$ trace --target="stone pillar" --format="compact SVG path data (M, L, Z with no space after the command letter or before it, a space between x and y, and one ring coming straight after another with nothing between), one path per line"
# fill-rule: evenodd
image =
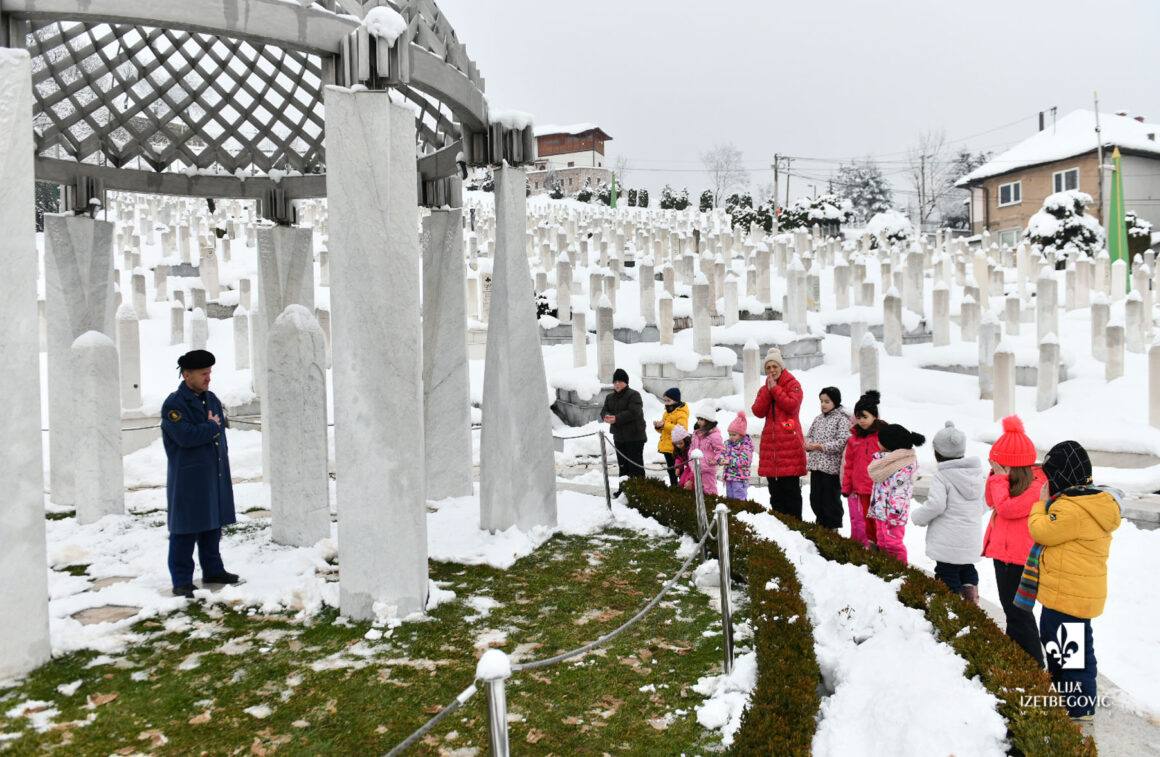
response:
M267 338L269 355L267 392L261 403L269 408L269 426L264 426L263 441L271 447L269 479L272 517L271 539L276 543L307 548L330 536L330 525L325 352L325 338L313 314L301 305L289 305L271 326Z
M325 364L327 369L332 368L332 353L331 336L330 313L329 309L316 306L314 310L314 316L318 322L325 338L326 348L326 355Z
M1096 292L1093 296L1093 301L1091 307L1091 329L1092 351L1093 358L1105 363L1107 359L1107 352L1106 329L1110 319L1110 307L1106 295L1101 292Z
M200 308L194 308L190 316L190 338L189 342L191 350L205 349L208 342L208 321L205 311Z
M397 617L425 610L428 588L425 491L423 408L420 255L416 216L418 180L414 153L416 136L414 114L404 106L391 103L386 92L356 92L327 86L324 91L326 119L327 187L332 249L337 252L331 263L335 430L340 576L340 608L343 615L360 620L373 619L380 608L390 608ZM523 303L537 329L525 259Z
M70 350L75 380L76 402L74 406L74 417L70 419L70 429L76 436L75 457L67 461L76 472L76 519L81 526L94 523L106 515L124 515L124 482L121 444L120 403L116 387L118 380L118 356L114 341L101 332L89 331L74 340Z
M611 378L616 366L613 330L613 309L607 295L602 295L597 304L596 310L597 378L602 383L611 383Z
M578 310L573 315L572 325L573 351L573 361L574 367L579 368L587 366L587 345L586 310ZM671 334L671 317L670 319L670 336Z
M47 391L49 415L50 465L50 489L52 502L59 505L75 504L73 488L77 438L72 420L75 412L76 390L73 384L71 345L77 337L89 331L98 331L111 338L115 335L115 311L113 285L113 224L80 216L70 216L45 214L45 252L44 256L48 339L47 350Z
M867 332L867 325L865 321L852 321L850 325L851 368L851 374L856 374L860 372L860 353L864 337Z
M168 300L167 287L167 281L169 266L164 264L157 264L154 269L155 302L163 302Z
M1065 271L1065 309L1070 312L1078 308L1078 275L1076 265L1074 261L1069 261L1066 266Z
M702 274L698 274L693 285L692 300L692 316L694 336L694 343L693 348L696 353L704 357L711 356L712 341L711 328L711 319L709 307L710 291L710 286L706 277Z
M1037 411L1041 412L1049 409L1057 404L1058 398L1058 385L1060 358L1060 346L1057 337L1053 334L1049 334L1039 344L1039 360L1037 374Z
M250 368L250 339L249 316L248 310L240 305L234 311L232 318L234 329L235 368L240 370Z
M836 308L840 310L849 308L850 304L850 267L841 258L833 270Z
M1016 412L1016 371L1015 358L1012 347L1005 341L1001 341L994 351L993 419L997 421Z
M466 281L466 311L469 319L480 321L479 277L475 276L469 276Z
M1059 334L1057 291L1057 283L1053 276L1049 273L1037 279L1037 341L1041 341L1049 333Z
M145 274L141 273L132 273L131 278L132 300L132 305L138 319L141 320L148 320L148 314Z
M1160 342L1150 345L1148 356L1149 417L1149 422L1152 427L1160 429Z
M671 296L675 296L676 275L674 267L671 262L664 264L662 269L663 287L665 292Z
M1125 303L1125 335L1127 351L1134 353L1141 354L1145 351L1145 336L1143 302L1139 292L1134 290L1129 294Z
M724 326L729 327L735 325L738 321L739 306L738 281L734 275L728 274L725 279L724 286Z
M768 305L772 304L771 285L770 252L767 245L761 244L757 249L755 257L756 279L756 298L763 304Z
M516 526L525 531L537 526L554 527L557 521L554 450L551 440L550 409L545 396L533 403L512 393L512 387L547 387L538 326L533 309L525 306L531 293L527 291L528 270L523 241L526 228L525 172L521 168L504 167L494 171L496 215L495 292L485 367L481 448L481 525L494 532Z
M884 299L884 314L883 337L886 354L896 357L902 356L902 301L896 289L891 288L887 293Z
M1126 297L1127 291L1127 279L1128 271L1127 264L1123 259L1114 261L1111 265L1111 271L1109 283L1109 292L1113 303L1121 301Z
M4 633L0 635L0 679L17 678L50 660L42 443L37 283L38 265L34 224L34 157L30 58L24 51L12 50L0 62L0 124L4 125L5 138L0 141L0 268L5 273L0 281L0 347L8 374L5 383L6 408L4 423L4 442L0 444L0 487L5 492L4 525L0 530L0 548L6 575L0 585L0 613L4 620Z
M961 303L960 310L960 330L963 341L969 342L976 341L978 332L980 308L975 299L969 295L965 295Z
M936 284L932 293L932 317L933 347L939 347L950 345L950 291L946 284L940 281Z
M669 345L673 344L674 329L673 310L673 297L666 291L661 294L659 301L659 312L658 321L659 339L661 344Z
M990 313L984 313L979 329L978 338L978 375L980 399L991 399L993 395L995 382L993 361L995 352L1001 339L1001 330L999 324Z
M220 295L221 289L220 284L218 256L213 246L202 247L199 262L199 273L208 299L215 302Z
M126 409L135 409L140 407L142 403L140 387L141 382L139 321L132 307L123 304L116 313L117 343L119 359L119 367L121 408Z
M917 313L920 317L924 315L924 257L921 251L915 250L907 254L906 259L905 286L904 284L905 307L912 312Z
M239 305L248 311L252 309L251 279L247 278L239 279L238 285L239 297Z
M864 394L871 390L880 390L879 377L879 349L878 344L872 333L866 330L861 343L859 361L861 382L860 383L860 393Z
M872 307L875 299L876 290L874 282L870 281L864 281L861 287L859 305L859 306Z
M427 500L438 500L450 497L469 496L473 493L469 363L465 336L467 315L465 309L462 209L434 210L423 221L423 370ZM565 289L570 282L571 272L564 254Z
M319 251L319 286L330 287L330 254L328 249L323 249Z
M656 321L656 310L655 277L653 259L649 257L640 261L639 270L640 313L647 325L654 325Z
M1005 298L1004 312L1006 333L1009 335L1019 335L1021 330L1021 299L1016 295L1010 295Z
M751 337L743 347L742 359L743 365L743 384L744 390L743 405L746 406L755 399L760 388L762 379L760 365L759 344Z
M1117 318L1106 326L1106 348L1105 379L1110 382L1123 376L1125 357L1125 330L1123 322Z
M195 286L190 288L191 302L191 309L199 309L206 310L207 306L207 298L204 288Z
M170 310L171 316L170 323L171 329L170 346L182 344L185 340L185 330L184 326L185 310L183 303L173 300Z

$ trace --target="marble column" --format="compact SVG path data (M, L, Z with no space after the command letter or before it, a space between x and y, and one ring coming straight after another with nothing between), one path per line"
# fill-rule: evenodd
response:
M1145 351L1145 338L1143 302L1139 292L1134 290L1129 294L1125 303L1125 331L1126 347L1129 352L1141 354Z
M1055 334L1048 334L1039 344L1039 359L1037 373L1037 411L1042 412L1056 406L1058 399L1058 387L1060 356L1060 347L1058 339Z
M572 282L572 266L567 253L561 252L557 259L556 272L557 310L560 323L566 325L571 323L572 315L572 300L571 296Z
M756 275L756 297L761 304L769 306L772 302L771 289L771 273L770 252L768 246L761 243L757 248L755 259Z
M640 261L639 268L640 313L644 320L646 325L656 325L656 285L653 260L649 257Z
M601 295L596 307L597 378L602 384L611 382L613 373L616 367L613 331L613 308L607 295Z
M25 675L50 659L42 442L37 283L38 265L34 223L34 156L30 57L23 50L10 50L0 61L0 130L6 137L0 141L0 237L0 269L5 273L0 282L0 347L8 374L5 384L6 408L3 441L0 445L0 487L5 492L4 525L0 530L0 549L6 573L0 585L0 618L5 632L0 635L0 680Z
M185 326L184 321L186 312L184 305L179 301L175 300L171 303L170 310L170 345L173 346L184 343L185 339Z
M860 393L864 394L868 391L881 389L879 379L879 348L878 343L871 332L865 331L860 347L859 366L860 380Z
M121 405L122 409L135 409L140 407L142 403L140 386L141 380L141 359L139 321L133 308L124 303L116 313L117 344L119 359L119 376Z
M330 525L325 352L325 338L313 314L303 306L292 304L272 323L267 337L269 358L267 389L261 403L269 408L269 426L264 426L263 442L270 446L271 539L276 543L290 546L309 547L330 536Z
M1020 298L1015 295L1010 295L1005 298L1004 313L1005 325L1006 333L1010 335L1019 335L1021 330L1022 307Z
M169 266L164 264L157 264L154 269L154 285L155 291L154 302L163 302L168 300L167 287L167 283Z
M578 310L573 314L572 325L573 365L577 368L581 368L587 366L587 345L586 310Z
M421 241L423 256L423 370L426 477L426 499L432 500L473 495L472 471L473 467L469 365L466 338L466 314L464 300L464 287L466 272L464 266L462 209L432 211L424 220Z
M1154 428L1160 429L1160 342L1151 345L1148 352L1148 376L1149 398L1149 423Z
M1016 368L1013 347L1004 340L995 348L994 356L993 419L997 421L1016 412Z
M208 341L208 320L205 311L199 308L194 308L190 316L190 334L189 343L192 350L206 349Z
M845 263L844 259L839 258L839 262L833 269L835 300L835 305L837 309L841 310L849 308L850 304L850 267Z
M1106 348L1105 379L1110 382L1123 376L1125 359L1125 329L1123 321L1118 318L1109 323L1106 329Z
M933 347L939 347L950 345L950 291L946 284L940 281L935 286L932 293L932 319Z
M723 298L724 300L724 326L729 327L734 325L738 322L739 306L738 281L736 277L730 273L725 277Z
M425 483L423 411L420 249L416 219L418 177L415 160L415 115L403 105L391 103L387 92L357 92L329 86L324 91L326 119L327 189L333 259L331 263L335 430L341 614L367 621L386 610L398 617L425 610L428 588ZM525 258L522 304L536 327Z
M692 300L692 316L694 336L693 350L699 355L706 358L711 356L712 341L711 328L711 319L709 307L710 291L711 287L706 277L698 272L693 285Z
M864 336L867 332L867 323L864 321L852 321L850 325L851 370L851 374L856 374L860 372L860 353Z
M919 251L911 251L906 257L905 286L904 291L905 307L920 316L924 316L924 297L925 293L924 266L924 255Z
M746 406L755 399L760 388L762 378L760 364L761 357L759 353L760 348L755 339L751 338L745 344L742 351L743 373L743 385L744 389L743 406Z
M669 292L665 291L660 294L659 303L658 328L660 344L665 345L669 345L673 344L674 331L673 308L673 298Z
M1110 319L1110 306L1106 295L1101 292L1093 294L1091 309L1091 331L1092 353L1093 358L1105 363L1107 359L1107 344L1106 329Z
M884 314L883 337L886 355L897 357L902 356L902 300L896 289L891 288L887 293L884 299Z
M208 299L215 302L220 295L221 290L220 281L218 256L213 246L202 247L199 262L199 273Z
M71 346L76 338L89 331L99 331L112 339L115 334L115 308L113 286L113 238L114 224L81 216L45 214L45 252L44 257L48 338L47 361L47 391L49 415L50 469L51 501L59 505L75 505L74 478L77 438L72 421L75 413L76 391L73 381Z
M250 368L250 337L249 314L246 308L239 305L235 310L231 319L234 327L235 368L239 370Z
M489 531L503 531L514 525L525 531L538 526L555 527L557 519L554 448L551 442L551 415L546 395L546 378L535 311L526 305L530 300L528 266L523 243L527 225L524 170L506 166L495 170L496 235L494 297L485 364L481 449L481 525ZM515 388L526 387L539 402L520 395Z
M92 524L107 515L124 515L124 487L119 394L116 388L118 380L118 357L115 343L105 333L90 331L78 337L71 345L70 352L75 380L76 401L69 428L76 436L75 457L68 461L76 473L76 518L80 525Z
M1127 292L1127 281L1128 269L1127 264L1123 259L1114 261L1111 265L1110 278L1108 284L1108 289L1113 303L1121 301L1125 299Z
M993 362L995 351L1001 339L1001 329L999 324L990 313L984 313L979 327L978 338L978 369L977 373L980 399L989 399L993 397L995 379Z

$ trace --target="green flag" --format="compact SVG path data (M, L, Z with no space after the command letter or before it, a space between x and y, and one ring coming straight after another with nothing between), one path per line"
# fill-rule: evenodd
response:
M612 176L611 190L610 203L610 207L614 209L617 208L617 202L618 198L616 176L614 173Z
M1131 272L1131 264L1126 227L1121 155L1117 147L1113 149L1112 160L1113 166L1111 196L1107 222L1107 245L1111 263L1122 259L1127 266L1127 278L1124 285L1130 290Z

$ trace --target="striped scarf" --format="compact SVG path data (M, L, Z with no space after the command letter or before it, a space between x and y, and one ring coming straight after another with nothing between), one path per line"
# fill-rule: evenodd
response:
M1041 557L1045 548L1042 544L1034 543L1031 549L1014 598L1014 605L1030 611L1034 609L1037 598L1039 582ZM1119 490L1111 487L1086 485L1072 486L1058 494L1050 497L1045 503L1045 512L1049 511L1050 507L1060 496L1071 494L1080 495L1092 493L1092 490L1101 491L1111 494L1119 506L1124 494Z

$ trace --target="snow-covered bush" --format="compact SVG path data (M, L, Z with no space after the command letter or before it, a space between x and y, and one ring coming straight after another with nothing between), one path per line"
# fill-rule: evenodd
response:
M638 196L638 206L642 208L649 208L649 193L647 189L641 189Z
M876 248L878 238L881 237L893 243L901 243L913 237L914 229L909 219L900 212L893 210L889 210L876 214L872 217L867 225L866 230L872 237L872 246Z
M591 179L586 179L584 184L576 195L576 199L581 202L588 203L592 202L595 195L591 183Z
M635 189L629 189L627 196L627 202L629 207L636 207L638 200L638 191Z
M1149 222L1140 218L1135 211L1129 211L1124 215L1127 229L1127 236L1130 254L1134 256L1143 253L1151 246L1152 231L1153 225Z
M778 227L783 231L820 226L824 234L837 234L841 224L850 221L854 215L851 202L829 192L813 197L800 198L782 212L778 220Z
M760 226L769 234L773 229L773 211L771 202L764 203L754 208L752 196L748 193L732 194L727 200L725 208L731 219L731 228L740 227L747 231L754 225Z
M596 197L601 204L607 206L611 206L611 194L612 192L610 184L602 181L598 186L596 193Z
M699 210L703 213L712 211L714 207L714 201L713 192L710 190L706 190L701 193L699 204Z
M1074 190L1070 190L1051 194L1045 199L1043 208L1032 216L1024 233L1024 238L1033 245L1039 246L1046 253L1083 254L1092 257L1104 246L1105 234L1098 220L1084 212L1084 207L1092 203L1091 195Z
M660 203L660 208L664 210L676 210L680 211L688 208L690 204L688 189L682 189L679 194L675 194L670 186L666 185L662 190L662 195Z

